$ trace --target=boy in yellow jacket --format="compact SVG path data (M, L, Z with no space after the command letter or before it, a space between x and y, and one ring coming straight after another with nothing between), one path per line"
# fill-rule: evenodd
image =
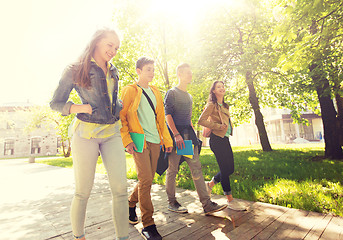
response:
M150 193L152 183L157 166L158 159L160 152L160 145L164 145L167 152L171 152L173 143L166 125L163 99L159 91L156 87L149 85L154 76L154 60L144 57L140 57L136 63L136 71L138 75L138 82L127 86L123 88L122 93L123 108L119 115L122 123L121 134L123 142L127 152L132 154L136 165L136 169L138 178L138 182L129 198L129 222L132 224L137 224L138 220L135 209L138 202L140 203L140 208L142 217L143 229L141 234L146 239L162 239L156 228L153 217L153 208ZM142 153L136 152L137 149L131 137L130 133L137 133L144 134L145 139Z

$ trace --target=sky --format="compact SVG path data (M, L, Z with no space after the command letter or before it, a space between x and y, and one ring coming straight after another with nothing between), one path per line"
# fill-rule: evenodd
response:
M113 18L116 10L115 5L116 0L16 0L10 1L0 0L0 7L0 90L0 105L5 104L29 102L40 105L47 105L51 99L64 69L67 65L76 61L90 40L94 32L98 29L104 27L116 28ZM150 7L154 10L177 13L176 17L181 19L186 24L194 24L195 14L205 3L209 4L209 0L153 0ZM210 0L211 5L220 2L234 2L234 0ZM127 0L119 0L118 2Z
M91 38L92 35L96 30L105 26L109 27L113 26L113 13L115 9L113 0L15 0L13 1L1 1L0 6L0 30L1 34L0 41L0 105L15 102L30 102L34 104L43 105L48 104L59 81L64 68L70 63L75 62Z

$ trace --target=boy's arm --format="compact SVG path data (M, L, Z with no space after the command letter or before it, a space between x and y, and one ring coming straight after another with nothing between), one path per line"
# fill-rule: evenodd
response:
M181 149L185 147L184 142L182 137L178 131L175 125L175 123L172 116L174 112L175 100L174 91L170 90L168 90L165 97L164 104L166 117L166 121L169 127L173 134L174 138L176 144L178 148L182 148Z
M157 93L156 100L159 102L156 104L161 104L161 108L155 108L161 110L156 112L157 116L157 123L159 126L163 141L166 148L172 148L173 146L173 142L166 124L165 116L165 112L164 108L163 99L161 94L157 88L155 88Z
M175 124L171 115L169 114L167 115L166 116L166 121L174 136L174 139L176 144L179 149L181 149L185 148L185 145L182 137L176 128Z
M121 99L123 102L123 108L120 112L120 117L122 125L121 131L121 135L124 147L126 147L132 142L133 142L129 133L129 124L127 118L127 114L128 110L131 105L132 101L131 97L130 99L129 87L124 87L122 91Z
M175 137L179 134L178 130L177 130L172 116L174 111L174 95L172 90L168 90L165 97L164 102L164 109L165 113L166 121L174 136Z
M163 122L160 123L161 132L164 144L166 148L166 152L171 152L171 151L173 147L173 141L170 135L170 133L167 127L166 123L164 119L164 109L163 112ZM180 135L179 136L182 138Z
M166 116L166 122L171 130L174 136L175 137L179 135L180 135L180 134L177 129L173 120L172 116L169 114L167 115Z

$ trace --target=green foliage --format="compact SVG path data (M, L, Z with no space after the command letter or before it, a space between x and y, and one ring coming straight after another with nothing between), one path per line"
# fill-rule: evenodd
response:
M73 164L72 157L68 157L66 158L48 159L36 159L35 163L40 163L49 165L54 166L68 168L72 168Z
M288 207L298 208L311 211L324 212L330 212L342 216L343 214L343 208L341 204L343 197L343 171L342 173L343 166L342 162L325 160L319 161L313 161L317 155L323 155L323 144L317 144L315 145L273 145L274 152L264 152L257 147L234 148L235 166L235 171L230 179L234 197L255 201L260 201ZM210 180L219 170L212 154L209 150L204 150L201 159L205 179ZM214 187L213 192L219 194L224 194L219 183Z
M176 20L178 19L165 12L162 7L158 9L155 5L157 1L149 0L144 2L137 0L129 1L117 1L115 6L122 11L117 11L114 16L120 31L123 36L120 49L117 56L114 61L120 72L120 78L124 81L120 84L123 86L132 82L137 78L135 68L135 63L138 58L142 56L151 57L155 59L155 77L152 84L159 87L162 92L165 92L177 83L176 75L174 70L178 64L187 60L188 51L185 36L185 31L182 24Z
M198 50L194 56L194 61L198 70L197 75L201 77L201 81L195 83L198 88L198 92L204 91L204 86L209 86L214 80L222 80L225 84L229 92L226 97L226 101L229 102L231 115L236 125L250 120L253 112L250 104L249 97L246 74L251 71L253 77L252 79L258 99L260 107L270 106L271 107L282 107L282 102L289 102L288 94L283 94L283 98L280 102L280 92L275 86L280 82L279 78L281 77L276 68L279 55L279 49L271 44L270 37L276 22L272 19L272 12L263 2L249 0L237 2L235 4L221 3L210 5L203 14L202 20L198 32L199 45Z
M120 30L122 37L121 47L114 61L120 72L121 87L134 81L136 77L135 66L136 60L143 55L155 58L156 75L153 84L158 86L163 93L177 83L174 69L180 62L187 62L191 64L194 75L194 82L190 89L194 102L193 116L192 121L195 126L198 119L206 103L209 87L214 80L224 80L229 91L226 100L230 105L235 124L239 124L247 121L251 118L252 110L245 81L245 71L252 71L254 84L261 107L266 106L291 109L294 121L305 122L300 117L300 112L309 108L319 114L318 99L314 92L315 88L309 77L308 64L310 58L319 54L313 54L313 47L323 43L322 39L324 34L332 32L334 27L329 31L325 31L327 23L318 36L308 35L313 17L322 18L332 9L337 6L337 2L330 4L331 8L327 9L328 2L314 3L309 0L295 3L289 0L269 1L261 1L247 0L233 3L216 2L215 4L199 3L202 7L195 10L198 17L194 18L195 24L190 27L180 16L182 9L171 11L164 5L152 0L145 1L132 0L116 2L118 11L114 11L114 18ZM342 49L338 38L334 38L336 48L325 48L331 53L325 55L326 63L324 67L337 70L329 71L330 78L342 78L340 57ZM338 37L342 31L336 31ZM301 11L307 16L300 15ZM336 15L341 12L337 10Z
M343 201L342 184L338 182L332 182L325 179L321 180L308 180L303 182L299 182L294 180L282 179L278 179L272 183L265 184L262 189L254 191L256 198L260 201L293 208L302 209L323 213L323 212L327 213L330 212L336 215L342 215L343 209L341 202Z
M301 110L307 103L307 107L319 113L318 106L318 98L315 91L317 87L322 87L320 82L313 81L312 76L316 75L323 79L328 79L332 87L324 92L324 95L333 97L336 93L340 91L339 87L343 79L342 70L342 45L343 23L342 19L343 9L343 5L341 1L325 1L319 0L315 1L307 0L302 1L278 0L274 6L275 19L279 22L270 38L273 40L274 45L281 46L283 50L283 54L279 59L278 65L284 73L288 76L285 82L284 87L292 97L290 104L285 105L294 111ZM317 66L313 71L309 72L309 67L314 64Z

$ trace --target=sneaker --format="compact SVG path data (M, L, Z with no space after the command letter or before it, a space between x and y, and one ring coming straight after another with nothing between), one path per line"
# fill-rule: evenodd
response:
M206 189L209 196L211 196L212 189L209 184L211 182L206 181L205 184L206 182Z
M137 215L136 214L136 206L134 207L129 207L129 223L133 225L137 224L139 222L138 219Z
M149 240L161 240L162 238L162 237L158 232L156 228L156 225L154 224L152 225L151 225L147 227L143 228L142 233L141 231L141 235L142 235L144 239Z
M228 201L228 208L233 209L231 210L241 211L245 211L246 209L246 207L237 200L235 199L231 201Z
M220 211L226 208L228 206L226 205L219 205L216 203L211 201L209 205L204 208L205 215L207 215L215 212Z
M174 202L169 204L168 206L168 210L179 213L186 213L188 212L187 208L180 206L182 205L178 202L176 201Z

